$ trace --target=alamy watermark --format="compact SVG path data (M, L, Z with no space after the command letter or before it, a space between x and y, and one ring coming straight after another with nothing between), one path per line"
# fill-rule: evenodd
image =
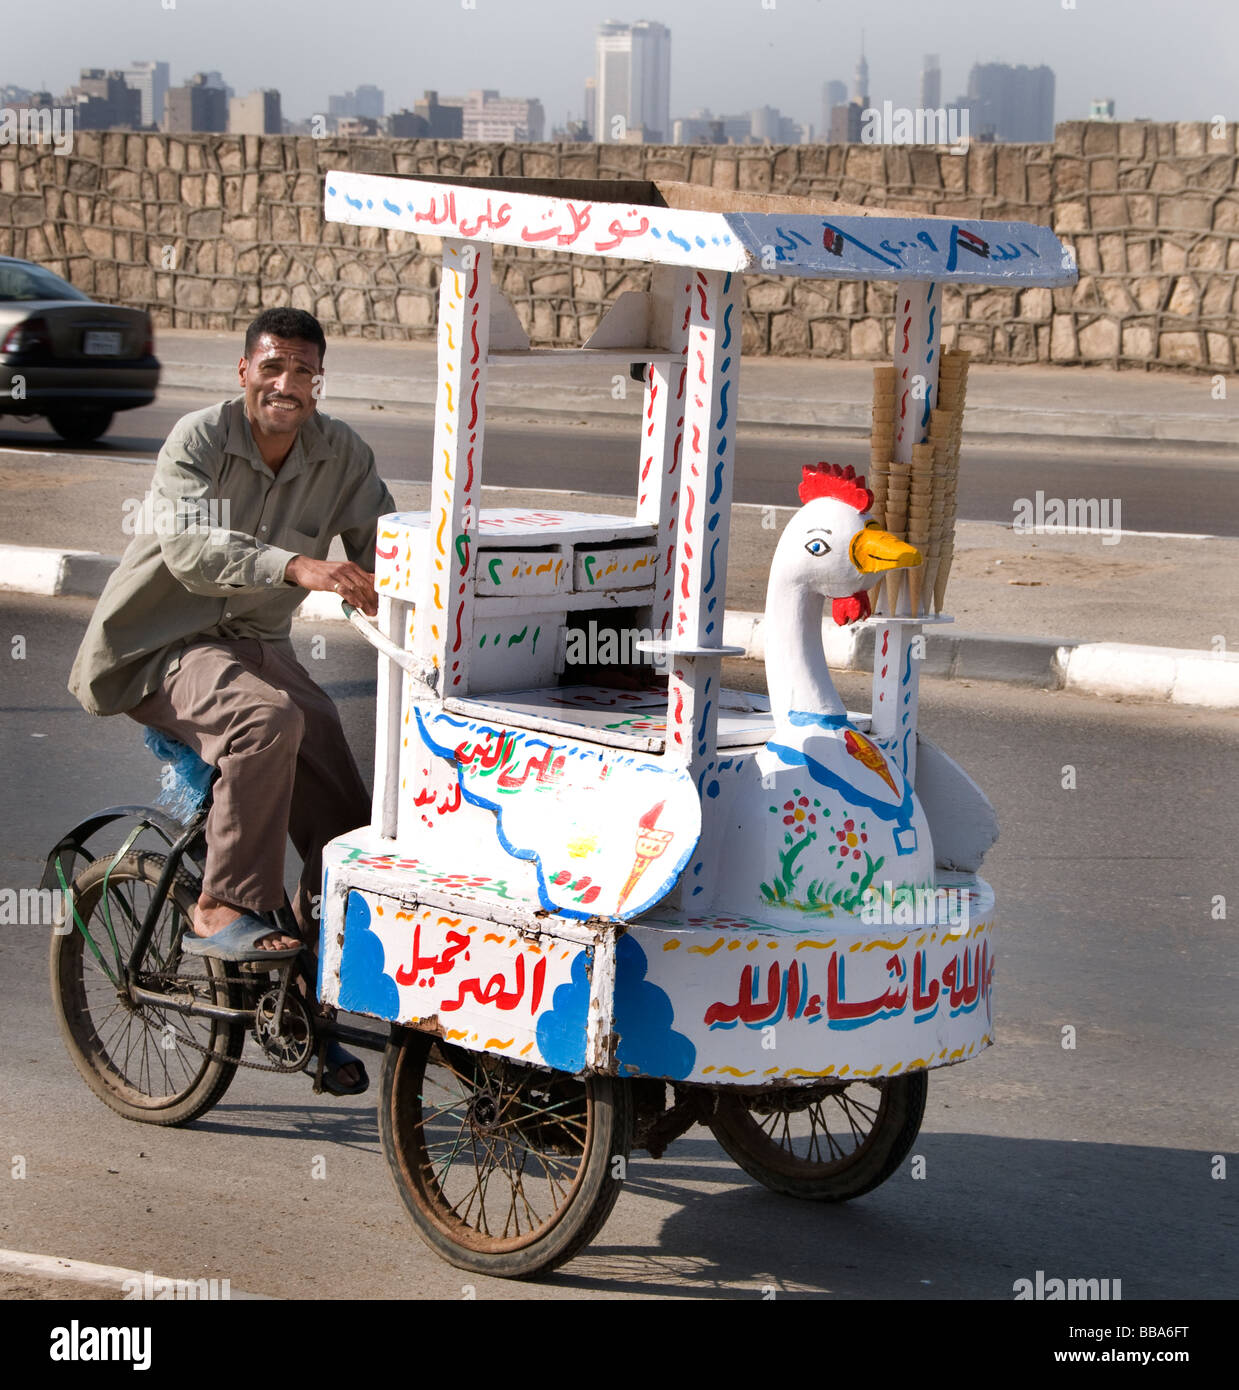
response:
M64 935L69 929L69 895L62 889L0 887L0 925L51 926Z
M57 155L70 155L73 147L74 112L71 108L57 107L0 107L0 145L33 145L52 144Z
M123 506L122 531L128 535L150 535L168 537L184 534L202 534L230 530L230 498L177 498L157 497L148 492L145 497L124 499Z
M599 624L591 618L585 628L573 628L567 634L565 642L564 665L608 666L649 664L660 671L667 665L667 658L663 652L643 646L644 642L654 644L667 642L670 634L639 628L614 628Z
M861 115L860 141L866 144L925 145L949 145L951 154L962 155L968 151L970 114L968 108L916 108L896 107L887 99L880 109L875 107L865 108Z
M1012 529L1017 532L1029 532L1037 534L1101 534L1103 546L1117 544L1122 538L1121 514L1122 506L1120 498L1067 498L1047 497L1043 490L1038 490L1033 498L1019 498L1014 501Z
M866 889L861 901L860 918L866 925L896 927L950 926L947 937L966 937L969 931L971 898L967 889L959 887L897 887L888 880Z

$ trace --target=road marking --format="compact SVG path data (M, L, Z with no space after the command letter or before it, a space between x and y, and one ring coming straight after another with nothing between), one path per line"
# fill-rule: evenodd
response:
M148 1272L32 1253L0 1249L0 1271L69 1280L79 1283L123 1290L127 1281L137 1280L139 1286L144 1287ZM270 1301L270 1296L236 1291L229 1287L230 1300L257 1301ZM193 1280L169 1280L174 1285L182 1286L197 1283Z
M118 462L147 464L158 456L155 454L139 457L118 455L104 452L74 453L66 450L52 451L6 446L0 446L0 454L11 454L30 459L94 459Z

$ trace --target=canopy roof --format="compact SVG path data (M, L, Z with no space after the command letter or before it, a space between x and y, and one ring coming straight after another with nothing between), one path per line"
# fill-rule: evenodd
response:
M722 190L669 181L542 179L423 176L392 177L335 170L325 177L324 206L326 220L580 255L794 277L1049 286L1074 284L1077 274L1073 253L1046 227L1029 223L943 217L789 196Z

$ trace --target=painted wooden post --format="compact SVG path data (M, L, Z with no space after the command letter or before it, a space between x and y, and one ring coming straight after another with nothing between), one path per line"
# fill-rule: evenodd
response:
M443 243L438 326L438 374L430 499L431 527L430 561L419 580L413 652L437 667L440 697L467 692L468 658L472 637L474 540L478 527L492 250L490 245L445 238Z
M896 307L894 361L896 377L896 409L894 462L911 463L913 446L928 440L930 413L936 404L941 348L942 295L940 283L907 282L896 285Z
M896 285L896 307L894 363L896 379L894 462L911 463L913 446L928 439L930 414L936 403L941 352L941 283L906 282ZM872 691L872 731L875 738L894 742L894 753L910 783L915 778L915 735L919 694L919 663L925 647L920 624L900 619L876 628ZM908 588L901 590L901 606L908 602Z
M702 802L702 832L695 852L684 870L678 895L684 908L705 911L709 905L722 836L716 811L718 794L716 738L721 672L724 601L733 477L736 412L740 350L740 278L729 272L697 270L692 274L683 435L683 455L674 574L671 673L668 686L667 757L686 763Z
M375 738L375 770L371 820L384 838L393 839L397 836L400 765L401 697L405 674L394 660L380 655L376 699ZM398 646L404 646L404 614L409 605L380 593L377 628L382 634Z
M657 527L654 542L657 561L655 601L652 606L650 626L657 638L667 639L671 633L674 582L674 563L685 415L686 364L684 360L651 362L644 397L636 517ZM670 312L671 347L681 359L687 359L689 315L693 275L689 269L676 281Z

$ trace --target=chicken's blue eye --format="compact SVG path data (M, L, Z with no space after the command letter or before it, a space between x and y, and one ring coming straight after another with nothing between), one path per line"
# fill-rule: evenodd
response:
M830 552L830 547L824 540L815 537L805 543L805 548L811 555L820 556Z

